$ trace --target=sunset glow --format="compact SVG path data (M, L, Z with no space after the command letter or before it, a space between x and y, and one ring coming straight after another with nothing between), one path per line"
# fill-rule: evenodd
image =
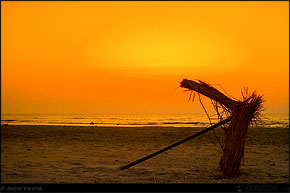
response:
M289 112L289 2L246 2L242 1L232 2L194 2L178 2L174 1L162 2L141 1L137 2L104 2L30 1L1 2L1 113L94 113L98 114L115 113L119 114L142 113L192 113L204 112L198 101L188 102L189 93L178 87L183 78L205 80L224 92L220 86L237 99L241 97L241 90L245 85L252 91L256 90L260 95L264 93L266 112ZM204 102L208 102L204 96Z

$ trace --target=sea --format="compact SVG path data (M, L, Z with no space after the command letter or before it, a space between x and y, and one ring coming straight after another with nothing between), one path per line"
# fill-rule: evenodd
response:
M137 114L129 115L121 114L1 114L1 125L7 124L10 125L49 125L72 126L100 126L107 127L133 127L150 126L173 127L207 127L213 124L218 122L218 118L210 115L211 124L206 114ZM289 128L289 113L265 113L260 122L258 122L257 126L264 127L284 127Z

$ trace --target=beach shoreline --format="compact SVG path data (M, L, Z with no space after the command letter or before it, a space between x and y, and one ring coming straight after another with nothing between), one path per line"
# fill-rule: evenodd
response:
M250 127L248 132L245 150L245 156L241 164L241 177L223 180L219 166L222 150L211 130L207 133L126 170L119 170L118 168L198 132L205 128L197 127L160 127L156 126L136 127L65 126L29 125L10 125L1 127L1 183L146 183L160 183L164 184L173 183L289 183L289 128L260 128ZM220 127L214 130L218 137L222 142L223 131Z

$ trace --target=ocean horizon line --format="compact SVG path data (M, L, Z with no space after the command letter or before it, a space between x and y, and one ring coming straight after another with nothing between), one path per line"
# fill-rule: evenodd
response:
M210 115L211 122L205 114L199 113L197 114L139 114L135 115L123 114L1 114L1 124L12 125L75 125L80 126L84 125L103 126L117 126L115 127L128 126L133 127L148 126L191 127L201 127L210 126L211 123L217 123L219 119L218 119L217 115ZM261 117L261 121L256 124L259 125L273 127L289 127L289 113L268 113Z

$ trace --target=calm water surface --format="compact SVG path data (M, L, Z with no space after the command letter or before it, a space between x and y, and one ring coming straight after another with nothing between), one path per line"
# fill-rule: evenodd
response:
M199 114L165 115L167 114L159 115L105 115L83 114L1 114L1 124L18 125L68 125L87 126L91 124L89 123L94 123L94 126L114 126L119 127L126 126L130 126L134 127L139 126L163 126L186 127L205 127L210 125L207 116L204 114ZM269 113L264 115L266 116L262 120L262 122L258 123L259 126L272 127L289 127L289 113ZM215 123L217 122L217 117L212 116L212 122Z

